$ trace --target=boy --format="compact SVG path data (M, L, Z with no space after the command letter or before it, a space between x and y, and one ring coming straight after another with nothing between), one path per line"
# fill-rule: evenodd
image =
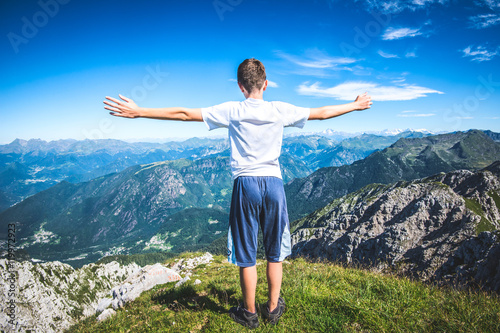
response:
M291 126L302 128L307 120L320 120L332 118L352 111L370 108L372 101L366 93L357 97L354 102L342 105L313 108L304 108L281 102L264 102L263 93L267 87L265 68L261 62L253 58L244 60L239 66L237 73L238 85L246 100L242 102L228 102L208 108L186 108L180 107L152 109L139 107L130 99L119 95L122 101L109 97L104 102L111 115L128 118L144 117L157 119L205 122L209 130L222 127L228 128L231 152L231 162L232 177L234 181L231 205L228 238L228 260L240 267L240 282L244 303L230 309L231 318L242 325L252 328L259 327L259 322L255 302L257 275L256 264L257 236L259 223L262 229L267 263L268 303L262 314L272 324L276 324L285 310L285 301L280 295L282 276L282 260L291 253L290 232L284 190L278 159L280 155L284 127Z

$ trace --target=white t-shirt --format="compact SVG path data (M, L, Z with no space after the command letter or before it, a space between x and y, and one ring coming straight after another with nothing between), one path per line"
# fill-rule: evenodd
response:
M228 128L231 152L231 167L233 179L242 176L271 176L282 178L278 159L281 152L283 128L290 126L301 128L305 125L310 113L310 109L296 106L282 102L269 102L258 99L249 98L242 102L228 102L206 108L201 109L203 119L209 130L220 128Z

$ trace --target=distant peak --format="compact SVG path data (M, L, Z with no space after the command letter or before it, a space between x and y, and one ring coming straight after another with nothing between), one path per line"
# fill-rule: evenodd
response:
M10 145L18 145L23 146L23 147L27 145L28 141L21 139L17 138L11 142Z

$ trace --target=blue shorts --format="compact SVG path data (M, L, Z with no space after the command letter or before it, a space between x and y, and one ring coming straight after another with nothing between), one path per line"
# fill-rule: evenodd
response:
M291 241L285 194L282 180L276 177L243 177L235 178L233 187L228 237L228 261L242 267L249 267L256 264L257 244L257 239L259 224L262 230L266 257L269 262L282 262L286 256L291 255Z

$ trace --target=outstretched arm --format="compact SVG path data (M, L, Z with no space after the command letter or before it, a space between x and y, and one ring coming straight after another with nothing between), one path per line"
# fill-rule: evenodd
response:
M358 110L362 110L370 108L372 104L371 97L365 93L356 97L356 101L350 103L339 105L324 106L317 108L311 108L310 113L309 120L323 120L328 119L339 116L352 111Z
M104 102L107 106L103 107L108 110L109 110L111 115L126 118L148 118L166 120L195 121L203 122L201 110L200 108L187 108L181 107L159 108L145 108L137 106L133 100L121 95L119 96L123 101L107 96Z

